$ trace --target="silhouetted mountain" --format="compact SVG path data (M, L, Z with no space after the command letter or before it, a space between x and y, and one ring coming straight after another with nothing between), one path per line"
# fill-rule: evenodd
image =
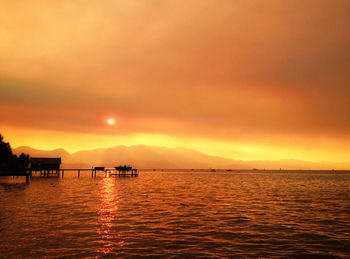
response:
M238 169L249 169L253 168L264 169L318 169L346 169L345 164L325 163L317 163L295 160L265 161L242 161L207 155L203 153L194 150L182 148L171 148L140 145L136 146L118 146L110 148L103 148L92 150L86 150L77 152L70 154L63 149L49 150L51 151L38 150L28 147L21 147L14 149L14 153L18 154L23 152L29 154L33 157L62 157L62 167L83 167L100 166L113 167L119 165L129 164L137 168L158 169L162 168L175 169L195 169L212 168L223 169L227 168Z
M69 153L63 149L47 150L42 150L34 149L30 147L25 146L21 146L14 149L13 150L14 153L17 154L23 153L30 154L31 157L61 157L63 160L68 159L69 159L70 155L70 153Z
M33 157L62 157L62 167L77 166L81 166L88 167L100 165L105 166L116 166L122 164L129 164L135 167L142 168L226 168L249 168L239 161L207 155L194 150L179 148L174 149L161 147L139 145L130 147L122 146L118 146L110 148L103 148L92 150L87 150L81 151L71 154L62 149L51 150L47 151L34 149L29 147L19 147L13 150L16 153L24 152L29 154Z
M103 164L107 166L113 166L121 164L130 164L139 168L196 168L225 167L229 168L241 166L237 164L234 160L219 157L211 156L192 150L179 148L173 149L161 147L147 146L139 145L141 146L133 146L129 147L123 146L118 146L111 148L82 151L72 154L71 158L71 162L84 161L88 161L92 164Z

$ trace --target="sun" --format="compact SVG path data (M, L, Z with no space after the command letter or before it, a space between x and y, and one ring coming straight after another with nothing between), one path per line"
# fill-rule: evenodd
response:
M115 124L116 122L114 118L108 118L106 121L108 125L112 125L111 126Z

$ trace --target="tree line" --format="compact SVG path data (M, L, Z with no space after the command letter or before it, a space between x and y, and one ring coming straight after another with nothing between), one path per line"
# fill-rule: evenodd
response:
M14 154L13 153L10 145L8 142L4 142L3 136L0 133L0 173L2 172L17 171L22 171L28 168L30 159L29 155L22 153L18 156Z

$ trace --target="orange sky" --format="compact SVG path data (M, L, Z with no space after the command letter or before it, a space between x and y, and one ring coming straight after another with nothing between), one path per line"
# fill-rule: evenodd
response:
M293 158L314 161L329 161L350 163L350 34L350 0L311 0L307 1L243 0L201 1L131 0L61 1L39 0L3 0L0 6L0 133L15 146L27 145L37 148L64 148L71 152L78 150L109 146L142 144L175 147L181 146L195 149L210 154L245 160L259 159L270 160ZM111 117L116 119L115 125L107 125L106 120Z

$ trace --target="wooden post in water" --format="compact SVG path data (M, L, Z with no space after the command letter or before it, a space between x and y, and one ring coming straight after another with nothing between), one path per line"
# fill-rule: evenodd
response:
M80 178L80 169L78 169L78 178Z

